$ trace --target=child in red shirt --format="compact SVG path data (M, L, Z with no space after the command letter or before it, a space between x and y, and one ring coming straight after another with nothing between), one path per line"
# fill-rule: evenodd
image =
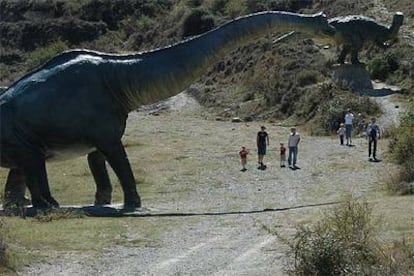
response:
M286 158L286 148L285 148L283 143L280 143L280 167L287 167L285 166Z
M239 152L240 160L242 168L241 171L243 171L243 172L247 170L246 168L247 160L247 156L249 152L249 151L243 146Z

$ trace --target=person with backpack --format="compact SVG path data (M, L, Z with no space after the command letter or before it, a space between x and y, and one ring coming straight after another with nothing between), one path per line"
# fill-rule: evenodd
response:
M366 129L366 134L368 141L368 160L371 161L379 161L376 156L377 146L377 142L380 137L381 137L380 130L379 126L376 123L376 119L377 118L373 117L368 125ZM371 155L372 153L372 157L371 159Z

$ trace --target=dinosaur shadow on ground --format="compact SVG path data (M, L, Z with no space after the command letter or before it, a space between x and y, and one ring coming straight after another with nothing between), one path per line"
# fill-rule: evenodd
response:
M271 212L279 212L297 209L307 208L339 204L341 203L336 201L334 202L327 202L295 206L275 208L268 208L253 210L226 211L206 212L188 212L184 211L178 212L172 212L168 210L161 210L153 208L146 208L144 207L132 209L123 209L121 204L116 205L116 204L111 205L97 206L90 205L86 206L69 206L46 210L42 210L29 206L26 208L17 208L19 207L4 209L0 209L0 217L5 216L10 216L33 217L44 215L62 214L67 213L75 215L95 217L175 217L198 216L215 216L232 215L251 214Z
M362 96L377 97L382 97L391 95L396 94L400 94L401 92L400 90L396 90L389 88L376 88L378 89L372 88L374 89L363 89L357 92Z

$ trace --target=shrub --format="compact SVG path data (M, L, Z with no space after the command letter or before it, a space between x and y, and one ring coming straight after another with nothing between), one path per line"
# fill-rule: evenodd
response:
M296 274L303 275L339 275L347 272L356 273L370 270L372 266L376 263L376 255L373 237L373 230L370 219L371 210L367 204L363 202L358 202L353 199L348 199L343 205L333 210L332 214L326 214L325 218L312 227L299 227L298 231L294 239L294 245L291 250L294 250L295 261L294 270Z
M399 68L399 64L398 59L394 54L387 54L385 57L381 56L378 58L373 59L368 65L368 68L371 74L372 78L382 80L386 80L388 76Z
M371 208L366 201L355 198L351 196L347 196L341 205L326 213L322 219L313 226L299 226L293 240L283 240L289 247L289 255L291 262L290 273L296 275L402 275L411 269L412 265L407 266L414 252L405 244L390 248L386 248L378 239L371 218ZM393 257L399 254L398 262Z
M225 11L231 18L235 18L242 15L246 13L247 9L247 7L244 1L236 0L229 0L226 5Z
M298 85L302 87L313 84L317 83L319 74L316 70L311 70L307 71L303 71L299 72L297 79Z
M390 138L391 142L390 146L390 150L397 164L401 166L398 174L388 180L387 186L388 190L394 193L407 194L414 194L414 118L414 104L411 104L408 108L408 110L405 115L401 118L400 125L390 132Z
M212 17L205 11L200 9L195 9L185 18L183 23L182 30L182 36L185 37L197 35L206 32L214 27L214 21Z
M228 0L205 0L205 5L211 13L215 15L220 14L224 14L227 1Z

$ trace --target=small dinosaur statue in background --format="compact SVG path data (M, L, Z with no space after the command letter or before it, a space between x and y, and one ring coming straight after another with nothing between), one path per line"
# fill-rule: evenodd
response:
M7 188L16 193L26 184L29 189L33 206L37 208L47 208L59 205L50 192L45 162L66 159L88 154L88 162L97 186L96 204L110 203L111 186L105 164L107 160L119 179L123 190L125 208L141 207L141 201L133 173L121 140L125 130L128 113L142 105L154 103L179 93L200 77L207 68L218 61L225 54L245 41L254 39L274 31L296 30L314 35L326 35L334 32L324 14L306 15L286 12L268 11L241 17L204 34L164 48L142 53L127 55L117 55L85 50L73 50L62 53L32 72L26 75L6 89L0 96L0 165L10 169Z
M393 18L392 24L389 26L384 25L377 22L373 19L368 17L353 15L341 17L336 17L328 20L329 24L334 27L335 31L332 36L338 45L342 45L342 49L338 58L338 63L343 64L347 55L350 53L351 57L351 64L360 64L358 57L358 53L366 42L370 42L379 47L384 48L388 46L388 42L394 40L397 36L400 26L403 24L404 16L401 12L396 12Z

